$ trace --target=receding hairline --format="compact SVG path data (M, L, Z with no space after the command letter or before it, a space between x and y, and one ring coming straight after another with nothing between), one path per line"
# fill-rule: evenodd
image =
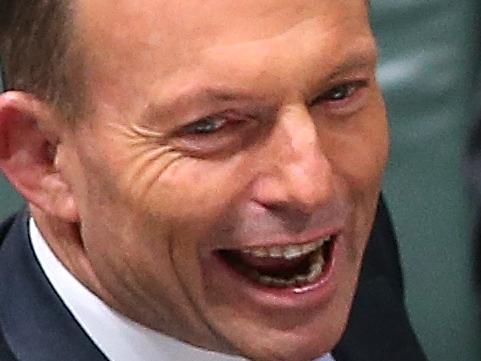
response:
M86 108L87 89L87 80L84 76L84 63L82 59L86 53L85 47L76 35L78 27L75 11L79 0L0 0L0 57L2 68L5 73L3 78L6 86L11 89L25 91L53 105L70 117L75 117ZM370 0L363 0L367 7L370 8ZM21 10L29 7L28 13Z
M0 4L0 51L5 84L9 90L24 91L54 106L70 117L80 111L85 93L81 73L81 52L76 50L76 46L73 35L75 29L73 25L72 6L73 0L3 0Z

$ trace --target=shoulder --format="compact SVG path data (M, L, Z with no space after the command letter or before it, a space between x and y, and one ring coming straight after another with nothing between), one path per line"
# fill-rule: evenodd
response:
M5 239L7 234L11 228L17 216L17 214L13 214L8 217L0 222L0 245L2 244L4 239Z
M0 359L3 361L18 361L18 360L13 354L6 342L2 329L0 327Z
M19 361L13 354L10 348L5 339L4 332L2 328L2 324L0 322L0 360L5 361ZM7 236L11 230L16 218L19 217L19 214L14 214L0 222L0 248Z
M23 238L28 237L28 220L30 216L30 213L27 206L5 218L0 220L0 248L3 248L6 242L6 240L12 237L16 238L21 237Z

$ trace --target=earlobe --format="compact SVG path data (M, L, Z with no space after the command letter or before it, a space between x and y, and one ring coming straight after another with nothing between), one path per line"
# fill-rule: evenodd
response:
M20 92L8 92L0 96L0 168L19 193L30 203L50 216L58 217L67 222L78 222L78 215L74 199L69 186L56 165L59 155L58 151L59 147L60 129L55 127L56 116L49 106L26 93Z

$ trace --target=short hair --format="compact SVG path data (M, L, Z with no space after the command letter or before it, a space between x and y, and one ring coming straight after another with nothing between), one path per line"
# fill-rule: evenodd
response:
M81 75L82 62L79 58L80 52L75 50L73 44L73 17L71 13L71 0L0 0L0 57L4 72L4 83L8 90L16 90L28 92L41 100L53 105L67 117L75 117L83 107L85 95L85 89L84 81Z
M74 40L74 28L72 10L72 0L0 0L0 64L3 68L3 81L7 89L25 91L54 106L62 112L67 118L74 118L87 109L86 82L83 75L82 53ZM370 0L365 0L368 7Z

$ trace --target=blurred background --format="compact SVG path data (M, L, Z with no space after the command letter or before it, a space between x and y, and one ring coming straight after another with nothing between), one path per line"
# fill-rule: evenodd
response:
M481 0L371 0L373 26L378 38L381 54L379 78L384 89L390 118L392 137L391 158L386 177L384 189L393 217L400 245L405 276L407 304L412 321L430 360L437 361L481 361L481 331L480 294L476 292L474 265L479 257L473 236L476 210L479 204L479 198L468 181L467 173L472 164L467 162L467 145L476 126L477 112L481 99L478 92L479 67L481 63ZM481 167L470 170L475 179L481 180Z
M391 125L392 137L391 158L385 180L384 190L392 213L400 245L405 276L407 306L414 326L431 361L481 361L481 294L477 291L475 270L476 258L481 262L473 232L481 192L476 192L476 188L481 189L481 163L468 162L468 144L477 128L477 115L481 121L481 97L478 91L481 60L481 2L477 0L371 0L373 25L379 42L381 57L379 78L385 91ZM0 175L0 219L16 209L23 203ZM474 137L471 148L473 155L481 148L481 138Z

